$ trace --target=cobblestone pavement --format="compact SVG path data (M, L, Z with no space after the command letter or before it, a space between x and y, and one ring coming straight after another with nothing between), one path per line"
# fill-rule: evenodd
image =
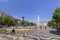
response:
M0 34L0 40L60 40L60 36L58 35L52 34L48 31L53 30L51 28L43 29L45 28L41 29L31 31L23 32L25 33L17 32L18 33L11 35L10 33L9 35L5 34Z

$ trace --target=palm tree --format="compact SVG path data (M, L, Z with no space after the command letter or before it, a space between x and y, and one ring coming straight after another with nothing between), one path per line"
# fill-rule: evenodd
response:
M25 17L23 16L22 16L22 17L23 22Z
M25 22L24 18L26 17L22 16L22 20L21 25L24 26L25 26Z

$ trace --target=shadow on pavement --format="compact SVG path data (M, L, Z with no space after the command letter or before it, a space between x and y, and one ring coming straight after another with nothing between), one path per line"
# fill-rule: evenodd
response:
M60 35L60 31L50 31L51 35L52 34Z

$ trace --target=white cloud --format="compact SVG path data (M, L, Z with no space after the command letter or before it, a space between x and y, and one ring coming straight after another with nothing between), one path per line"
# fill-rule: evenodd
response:
M7 0L0 0L0 2L5 2L9 0Z
M15 18L18 18L18 15L16 15Z
M19 15L15 15L15 19L16 18L20 19Z

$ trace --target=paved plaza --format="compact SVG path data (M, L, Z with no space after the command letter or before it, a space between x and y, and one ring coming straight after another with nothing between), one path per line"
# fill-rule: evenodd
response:
M18 32L15 32L17 33L12 35L10 34L0 34L0 40L60 40L60 35L51 34L50 32L52 29L48 27L47 29L42 28L44 29L38 29L30 31L27 31L23 33L22 31Z

